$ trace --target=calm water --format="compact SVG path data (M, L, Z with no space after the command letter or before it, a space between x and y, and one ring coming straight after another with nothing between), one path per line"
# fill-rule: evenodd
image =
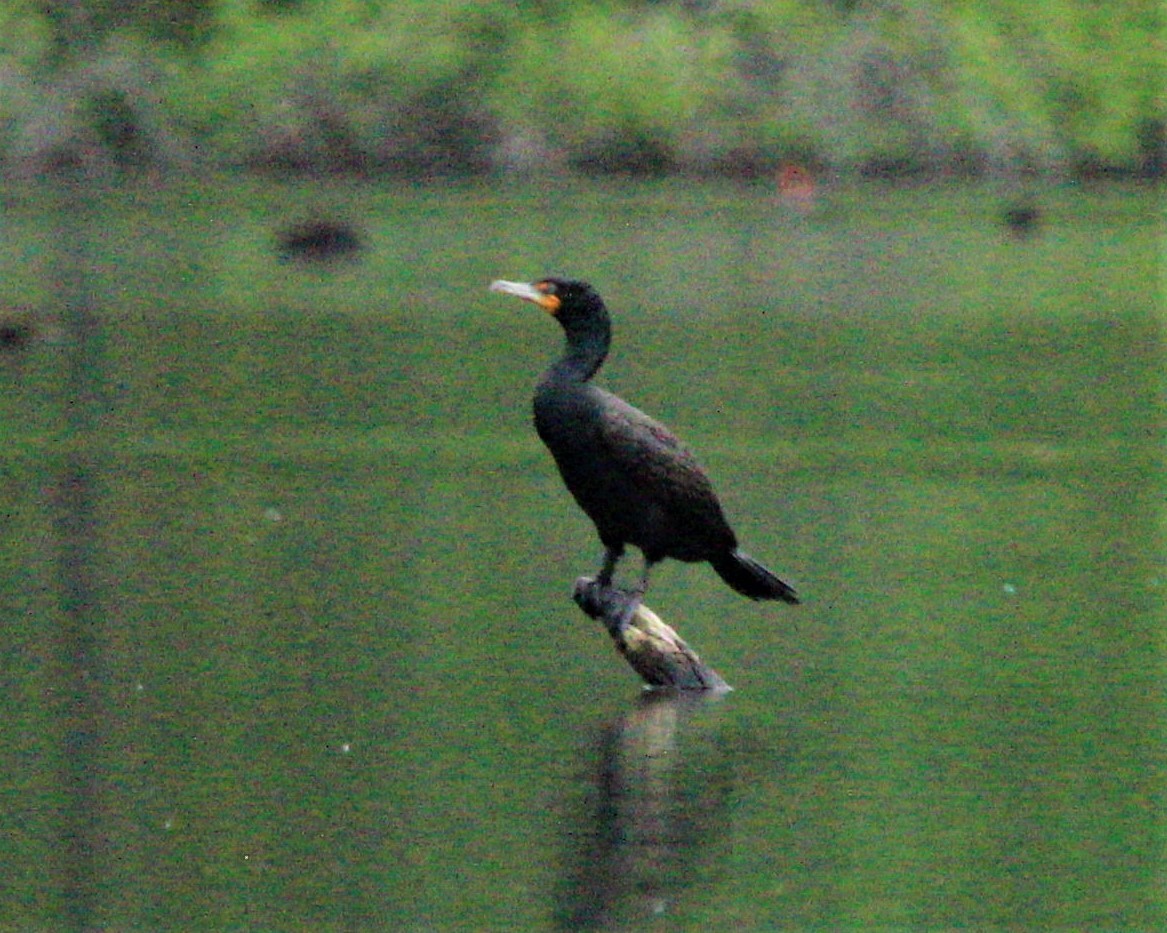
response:
M1164 926L1162 323L1157 191L1133 186L1044 192L1045 226L1028 240L1005 233L991 189L836 189L811 217L786 214L763 187L659 185L430 190L275 188L224 183L211 189L133 190L67 200L45 191L10 194L0 259L11 319L29 324L31 339L0 348L0 609L5 623L1 851L7 878L3 928L216 929L938 929L1155 929ZM799 585L804 607L756 605L736 597L705 567L665 564L655 577L650 603L737 689L716 703L646 697L603 633L569 602L573 578L595 570L600 550L529 427L529 390L561 338L543 314L485 292L487 282L553 271L592 278L616 313L616 347L603 381L669 423L701 453L748 550ZM369 245L358 261L323 267L277 261L272 230L309 212L339 213L355 222Z

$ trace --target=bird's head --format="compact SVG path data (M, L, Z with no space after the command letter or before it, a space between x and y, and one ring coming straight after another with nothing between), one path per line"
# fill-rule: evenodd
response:
M556 277L546 277L529 283L495 280L490 287L492 291L508 294L536 304L557 319L566 328L570 329L573 324L598 317L607 317L600 295L586 282Z
M491 290L515 296L535 304L545 310L559 322L565 334L567 345L567 354L561 363L567 364L575 376L586 381L600 368L607 354L611 338L611 322L606 308L598 293L585 282L556 277L545 277L530 283L512 282L499 280L492 283Z

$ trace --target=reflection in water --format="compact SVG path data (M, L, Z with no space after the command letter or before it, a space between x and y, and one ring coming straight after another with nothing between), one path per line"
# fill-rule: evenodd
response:
M93 487L90 467L82 457L70 457L61 468L57 491L58 570L62 600L61 626L58 630L56 692L63 735L60 784L63 795L60 832L61 886L65 909L74 929L89 929L94 918L96 883L95 847L100 834L98 825L98 774L95 766L102 724L99 669L97 589L94 573L94 553L96 546Z
M62 732L59 879L67 926L76 929L93 928L97 909L97 852L101 837L99 792L100 784L97 766L103 723L100 636L102 625L95 559L99 545L95 485L99 465L93 452L100 381L98 323L87 283L87 256L80 186L63 182L57 193L58 296L67 346L65 411L66 451L56 482L54 527L57 538L57 562L61 601L61 621L57 634L54 690Z
M716 696L660 690L643 693L634 707L606 728L596 746L600 757L588 780L587 800L576 825L569 828L570 869L558 907L558 925L564 929L601 929L641 924L655 917L669 914L682 891L690 885L700 865L726 833L727 805L733 782L732 763L714 742L707 741L710 717L701 715L717 702Z

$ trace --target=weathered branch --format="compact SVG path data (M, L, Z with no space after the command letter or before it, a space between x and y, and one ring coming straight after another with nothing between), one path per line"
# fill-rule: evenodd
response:
M599 586L592 577L580 577L576 582L572 597L585 614L604 623L618 650L649 686L691 691L710 691L723 692L732 688L713 669L706 665L678 634L647 607L640 603L629 618L627 611L629 595L618 588Z

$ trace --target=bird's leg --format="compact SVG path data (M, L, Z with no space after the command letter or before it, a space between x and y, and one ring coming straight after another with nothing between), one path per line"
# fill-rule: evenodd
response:
M622 555L624 550L622 545L608 545L606 549L603 563L595 582L602 590L611 587L613 577L616 565Z
M639 583L633 592L638 602L643 598L647 591L651 569L656 562L646 556L644 559L641 577Z
M629 626L636 611L642 603L647 590L651 568L655 562L645 556L641 577L636 586L626 593L625 605L621 609L618 628L622 631Z

